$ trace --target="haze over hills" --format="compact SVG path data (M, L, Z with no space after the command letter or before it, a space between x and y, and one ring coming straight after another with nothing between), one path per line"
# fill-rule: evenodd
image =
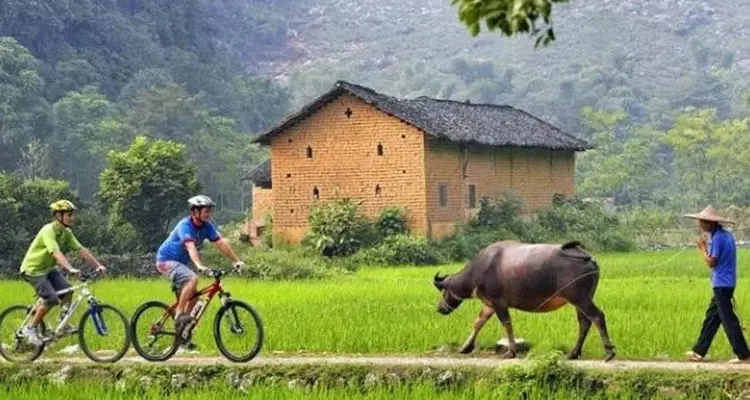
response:
M669 108L691 105L683 97L696 87L696 76L704 72L730 83L731 104L726 116L740 111L747 87L746 75L750 71L749 20L742 17L750 1L671 0L626 2L606 0L576 1L554 6L554 20L557 40L551 47L534 51L532 39L524 37L509 39L498 33L485 32L473 38L457 19L456 10L447 0L357 2L338 0L297 0L286 7L284 51L258 63L258 70L290 85L298 101L304 101L325 90L337 79L347 79L400 96L426 95L485 102L511 102L558 122L567 118L550 109L548 102L556 99L608 108L624 107ZM456 75L456 69L465 70L458 75L475 75L464 88ZM507 81L500 87L487 88L491 81L496 87L498 80ZM695 106L706 103L705 99L694 99ZM467 65L456 65L458 59L466 60ZM489 73L487 63L491 63L495 73Z

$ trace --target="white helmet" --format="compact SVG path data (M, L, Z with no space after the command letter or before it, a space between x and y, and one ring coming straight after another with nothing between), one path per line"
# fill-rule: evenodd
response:
M198 195L188 199L188 203L191 210L194 208L198 208L210 206L211 207L215 206L215 204L208 196L202 195Z

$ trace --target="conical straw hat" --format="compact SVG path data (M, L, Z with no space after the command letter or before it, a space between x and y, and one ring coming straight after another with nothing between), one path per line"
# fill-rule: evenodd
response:
M711 205L710 205L705 208L698 214L685 214L684 217L696 219L701 220L717 222L721 222L733 224L734 221L721 217Z

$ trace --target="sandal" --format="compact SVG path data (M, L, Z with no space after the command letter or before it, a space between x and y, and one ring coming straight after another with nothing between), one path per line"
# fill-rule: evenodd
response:
M703 356L693 351L689 351L684 354L688 357L688 361L699 362L703 360Z

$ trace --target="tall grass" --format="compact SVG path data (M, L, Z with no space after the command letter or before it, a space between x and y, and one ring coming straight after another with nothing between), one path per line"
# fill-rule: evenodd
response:
M406 268L362 268L356 274L317 281L261 282L243 279L228 279L225 285L235 298L246 300L255 306L265 320L266 340L262 355L312 353L391 354L452 354L470 332L473 320L480 309L477 301L466 302L450 316L441 316L436 311L439 295L430 282L436 271L443 273L459 270L462 264L434 267ZM697 338L704 313L711 296L708 268L704 266L693 249L681 253L677 251L603 255L598 257L603 274L594 300L605 313L610 333L620 359L681 359ZM578 330L574 309L568 306L552 313L532 314L512 310L511 314L516 336L532 343L531 354L544 354L554 350L566 351L574 344ZM149 299L173 300L167 280L106 280L94 284L95 293L102 300L119 306L130 316L138 305ZM740 278L736 295L740 318L750 319L750 279L745 271L750 267L750 251L740 250ZM0 309L19 302L30 303L33 292L28 284L18 281L2 281L0 285ZM218 355L211 333L211 326L218 301L214 303L196 332L196 341L203 355ZM494 343L505 334L495 318L484 327L479 342L479 352L490 356ZM720 329L708 356L714 359L727 359L733 357L724 334ZM584 358L597 359L603 356L598 331L592 328L584 349ZM55 355L62 347L75 343L74 339L66 339L47 351L46 355ZM208 278L202 278L201 286L209 283Z
M280 386L255 386L243 394L239 390L225 384L216 384L200 389L170 391L168 387L154 388L143 390L118 390L111 385L103 384L71 384L62 386L38 384L7 386L3 388L7 398L18 400L37 400L42 396L46 398L65 399L130 400L136 398L147 400L218 400L234 398L273 400L280 399L298 400L319 399L336 400L340 399L377 400L407 399L420 400L424 399L469 400L522 399L527 400L566 399L630 399L634 397L629 389L610 393L601 390L595 393L573 388L551 388L539 385L519 389L516 385L507 385L491 386L478 384L471 388L447 389L423 383L411 385L407 384L391 387L382 387L370 389L354 388L336 388L296 389ZM694 394L690 397L682 398L725 398L718 390L715 396L709 397L707 393ZM657 394L654 398L668 398Z

